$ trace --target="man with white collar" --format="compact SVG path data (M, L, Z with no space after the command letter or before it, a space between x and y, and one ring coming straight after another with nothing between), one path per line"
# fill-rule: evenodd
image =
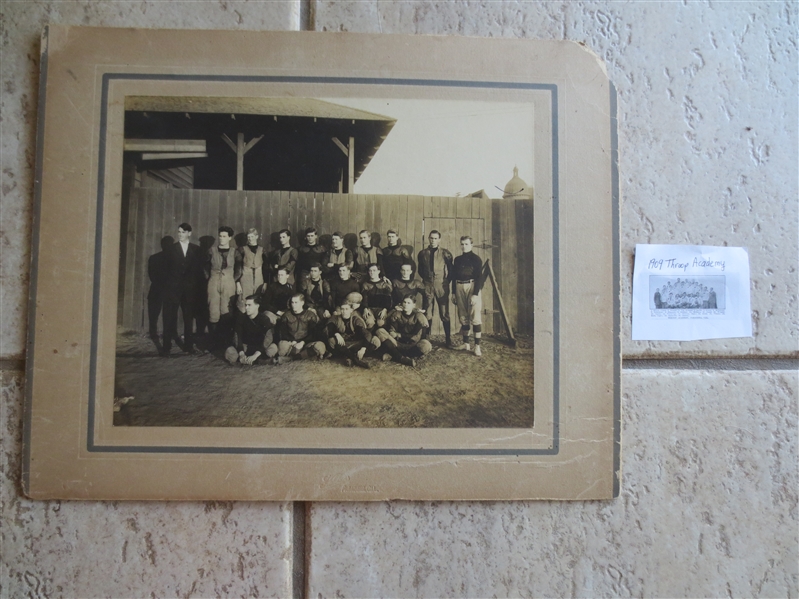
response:
M199 295L202 278L202 262L200 246L189 242L193 228L185 222L178 226L178 239L168 251L166 259L166 269L167 273L164 292L164 333L163 346L160 353L165 356L169 355L173 339L181 344L177 334L177 321L178 307L181 310L184 324L184 352L193 353L193 326L197 299Z

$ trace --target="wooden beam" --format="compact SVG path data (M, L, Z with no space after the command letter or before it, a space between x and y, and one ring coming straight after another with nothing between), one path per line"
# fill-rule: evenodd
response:
M244 155L262 139L264 138L264 134L257 138L254 138L245 144L244 141L244 133L237 133L237 141L235 144L224 132L221 137L225 143L237 154L237 190L243 190L244 159Z
M486 273L487 273L498 298L500 307L500 312L504 323L507 329L511 345L515 348L517 342L510 323L508 320L507 314L500 290L497 285L494 275L493 269L490 262L487 258L483 270L484 281Z
M343 144L337 137L333 137L332 140L339 148L343 153L345 156L349 156L349 152L348 147Z
M207 152L206 140L189 140L167 139L125 139L124 144L124 151L157 152Z
M208 154L204 152L160 152L156 153L142 153L142 160L164 160L177 159L200 158L207 158Z
M260 141L263 139L264 135L259 136L261 137L255 138L254 138L248 142L247 143L244 148L244 152L245 154Z
M355 174L354 172L355 168L354 164L355 154L355 137L349 137L348 154L348 194L354 194L354 188Z
M227 135L223 133L221 137L222 137L223 141L235 152L237 152L236 144L233 143Z

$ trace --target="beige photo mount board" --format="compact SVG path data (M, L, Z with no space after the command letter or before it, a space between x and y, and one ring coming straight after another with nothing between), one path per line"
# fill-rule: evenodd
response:
M42 37L23 463L24 492L34 499L352 501L392 500L608 499L618 496L620 485L620 374L619 189L615 91L600 60L582 46L570 42L334 33L114 29L49 25ZM115 385L125 285L147 290L125 271L124 239L137 231L124 213L124 154L126 109L208 103L216 114L235 106L261 105L268 98L275 121L284 118L275 105L301 107L332 100L357 110L368 100L398 107L480 106L529 110L525 126L511 132L530 145L530 157L517 167L531 181L529 227L504 220L501 180L491 181L500 191L465 189L403 197L408 223L429 221L411 235L415 251L420 251L430 228L445 221L447 205L458 227L469 218L495 219L495 233L518 244L505 264L528 263L531 293L507 292L508 273L484 271L485 356L451 352L434 340L439 364L462 360L501 388L505 373L502 360L528 359L530 397L521 420L498 426L463 425L413 426L326 425L324 418L309 425L124 426L118 420L121 399ZM347 182L346 157L336 193L274 191L271 207L286 201L313 221L318 207L371 202L371 222L377 222L381 191L358 197L352 159ZM415 369L390 362L351 374L380 382L381 372L413 377L414 384L447 386L449 378L428 355ZM474 252L496 258L500 247L486 223ZM208 354L180 358L208 361L210 371L248 373ZM189 161L204 153L192 143L166 147ZM263 204L265 196L241 189L245 162L238 189L225 195ZM328 360L269 368L335 368ZM162 234L176 234L179 217L164 215ZM527 320L508 311L506 303L530 307ZM510 320L531 331L516 343ZM280 403L280 384L264 391L264 397ZM183 189L172 205L194 209ZM190 363L147 355L154 365ZM451 305L453 336L458 338L458 310ZM399 150L412 157L415 145L405 141ZM488 157L500 151L497 145L480 149ZM483 399L503 405L502 392ZM365 218L356 206L353 227ZM353 402L369 400L367 387ZM346 156L347 139L336 144ZM504 200L515 201L506 187Z

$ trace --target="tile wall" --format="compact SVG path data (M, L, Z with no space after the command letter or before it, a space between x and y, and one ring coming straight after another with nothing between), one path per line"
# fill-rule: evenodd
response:
M799 596L797 415L799 336L797 294L799 207L797 200L797 4L793 2L738 2L734 3L279 1L135 2L45 1L0 3L2 64L0 145L2 168L0 295L0 366L3 370L0 442L0 596L142 596L482 597L495 596ZM249 29L297 29L575 40L584 43L603 59L618 92L622 195L623 379L623 480L620 498L609 502L391 503L328 504L31 502L20 494L20 454L26 309L31 220L39 34L46 22L100 26ZM632 254L636 242L748 246L752 273L753 338L694 342L632 342L629 337ZM305 559L297 556L298 543L304 543Z

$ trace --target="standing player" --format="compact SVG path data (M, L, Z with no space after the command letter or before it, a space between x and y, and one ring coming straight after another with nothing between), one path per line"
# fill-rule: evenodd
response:
M294 274L298 253L296 248L291 247L291 232L287 229L282 229L278 234L280 248L270 253L267 266L269 276L267 278L270 283L277 280L277 271L281 268L285 269L288 275L288 282L294 284Z
M453 256L447 249L439 248L441 235L437 230L432 230L428 236L429 246L421 251L418 256L418 263L419 273L424 282L426 299L424 309L431 324L434 311L434 304L438 304L439 315L443 326L448 347L452 346L449 309L449 287L453 266Z
M354 260L352 252L344 246L344 238L341 232L337 231L332 234L331 241L331 248L328 252L325 259L324 266L325 277L329 280L337 278L339 273L339 267L342 265L347 265L351 272L354 264Z
M306 229L305 238L306 243L299 248L297 262L297 283L301 282L309 276L311 264L315 262L322 264L327 253L327 248L319 242L316 228L311 227Z
M273 325L264 313L260 312L258 296L250 295L244 301L244 313L237 316L234 332L234 346L229 346L225 353L225 358L232 364L252 365L264 355L264 359L260 362L265 362L266 350L273 342Z
M353 276L360 281L367 278L369 266L375 264L383 271L383 257L381 249L371 244L371 233L365 229L359 232L359 238L360 244L355 253L355 264Z
M258 245L259 233L254 227L247 232L247 245L237 249L235 254L236 288L239 310L244 313L245 298L256 293L263 284L264 248Z
M482 260L472 251L473 243L472 239L469 235L460 237L462 255L455 258L453 267L452 288L452 301L456 304L464 343L458 349L469 350L469 335L470 323L474 333L475 345L474 352L475 356L481 356L482 304L481 290L482 284Z
M393 281L400 278L400 270L402 265L406 263L411 264L415 271L415 266L410 252L402 245L397 232L391 228L387 233L387 246L382 249L385 276L391 281Z
M178 240L166 252L166 271L163 296L163 321L164 327L163 344L160 354L167 357L170 353L172 341L177 339L177 316L179 307L182 313L184 325L184 351L193 353L193 324L197 301L203 279L203 272L201 250L197 244L190 243L192 228L187 222L178 226Z
M233 228L226 226L221 226L218 230L218 240L209 250L206 260L206 270L209 312L209 329L212 336L217 338L212 341L212 346L225 339L232 330L227 331L223 329L230 325L230 308L236 294L235 267L235 251L236 245L233 239Z

